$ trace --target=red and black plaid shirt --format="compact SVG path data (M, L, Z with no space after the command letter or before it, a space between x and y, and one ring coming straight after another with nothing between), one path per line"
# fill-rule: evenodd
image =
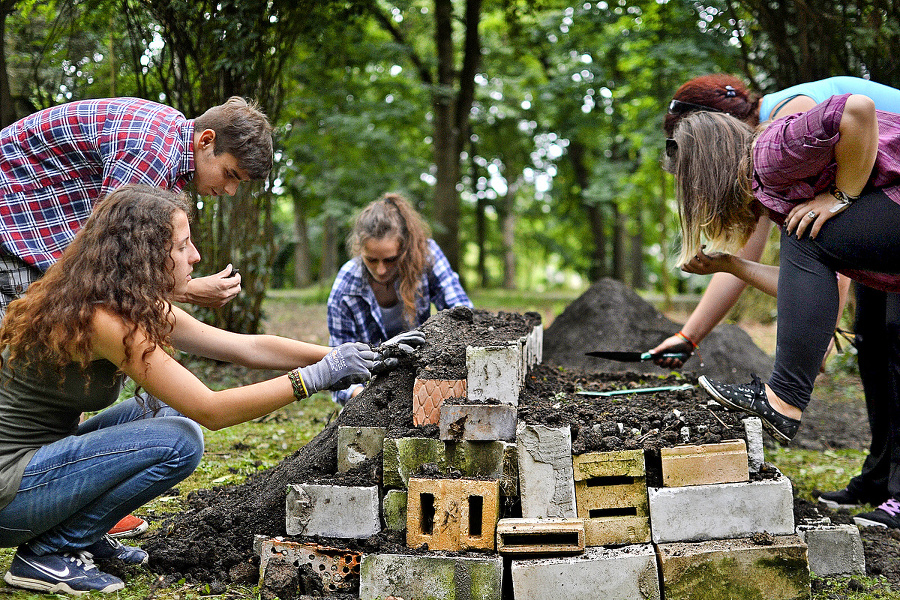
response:
M89 216L95 203L114 189L128 183L139 183L181 191L192 178L194 169L193 138L194 122L170 107L137 98L113 98L73 102L40 111L0 130L0 252L17 257L43 271L56 261Z

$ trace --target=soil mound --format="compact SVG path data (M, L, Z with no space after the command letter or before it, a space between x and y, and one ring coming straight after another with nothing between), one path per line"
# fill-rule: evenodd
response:
M626 285L613 279L604 278L594 284L562 312L545 331L543 363L594 372L634 372L661 375L670 370L661 368L649 361L642 363L623 363L586 356L584 352L596 350L646 351L680 330L680 325L668 319ZM730 383L745 383L753 372L766 381L772 369L772 359L753 343L752 339L736 325L727 324L717 326L704 340L695 355L689 359L682 369L683 374L696 376L705 375L713 379Z

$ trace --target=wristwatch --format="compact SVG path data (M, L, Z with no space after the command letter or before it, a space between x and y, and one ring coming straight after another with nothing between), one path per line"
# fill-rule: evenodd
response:
M838 213L844 210L860 197L858 196L851 196L846 193L835 186L831 187L831 194L838 200L838 204L834 205L829 212L834 213Z

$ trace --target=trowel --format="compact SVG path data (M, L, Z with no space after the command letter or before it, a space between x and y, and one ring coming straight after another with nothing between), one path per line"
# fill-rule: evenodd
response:
M685 362L691 355L685 352L663 353L652 354L649 352L625 351L591 351L584 353L588 356L623 362L641 362L658 359L676 359Z

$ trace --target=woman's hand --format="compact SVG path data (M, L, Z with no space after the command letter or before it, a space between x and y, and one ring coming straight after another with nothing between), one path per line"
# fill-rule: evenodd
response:
M704 252L705 245L704 244L692 259L681 266L681 270L688 273L702 275L706 275L721 272L731 272L731 267L732 255L727 253L717 252L713 252L708 254Z
M676 334L667 338L657 346L648 351L652 354L671 353L685 353L689 356L693 354L694 349L692 345L686 342L683 338ZM658 358L652 361L660 367L669 368L680 368L685 362L675 358Z
M320 362L299 369L308 395L324 389L337 390L344 389L353 384L366 382L371 378L371 371L374 366L375 354L367 344L359 342L349 342L333 348Z
M800 239L808 228L810 239L814 239L826 221L846 209L849 204L842 203L829 192L823 192L811 200L795 205L789 213L785 221L785 228L789 235L796 231L796 237Z

